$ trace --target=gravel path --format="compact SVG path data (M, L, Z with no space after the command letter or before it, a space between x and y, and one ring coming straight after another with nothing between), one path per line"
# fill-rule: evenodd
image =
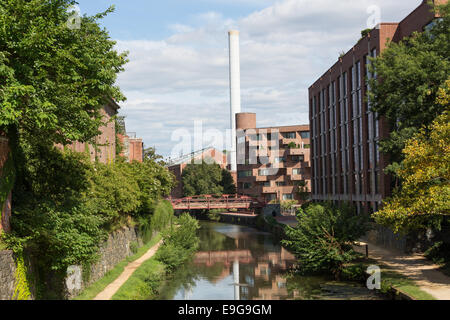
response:
M404 253L394 250L390 250L382 248L371 243L368 243L369 247L369 257L378 260L382 263L392 268L392 270L406 276L412 280L423 290L439 300L450 300L450 278L440 271L438 266L426 259L423 255L417 254L408 255ZM364 248L360 248L357 250L365 250Z
M121 275L114 281L110 284L92 300L110 300L114 295L120 288L130 277L134 272L137 269L146 261L151 258L152 258L162 243L162 239L160 242L148 250L143 256L127 265Z

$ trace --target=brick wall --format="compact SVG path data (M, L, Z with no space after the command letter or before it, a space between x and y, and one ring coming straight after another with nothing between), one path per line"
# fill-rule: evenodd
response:
M115 128L115 122L110 119L117 114L117 108L115 104L111 103L106 105L102 108L101 113L103 117L103 122L107 124L100 128L100 135L96 137L97 148L95 148L91 145L86 145L86 143L80 142L75 142L67 147L74 151L83 153L88 151L91 159L93 161L97 160L102 163L107 164L111 162L115 159L116 151ZM63 150L65 148L61 145L56 145L59 149Z
M11 214L11 192L7 198L5 203L0 203L1 216L0 229L0 233L3 231L10 232L10 224L9 222ZM0 134L0 178L3 173L3 168L9 156L10 151L7 138Z

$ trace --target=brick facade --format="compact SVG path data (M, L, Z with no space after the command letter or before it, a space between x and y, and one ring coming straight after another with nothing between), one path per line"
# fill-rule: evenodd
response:
M269 202L273 200L294 200L301 201L298 191L299 191L298 183L304 182L308 192L310 188L311 171L310 166L310 125L303 125L263 128L256 128L256 115L252 113L240 113L236 115L238 147L238 164L237 181L238 193L254 197L263 202Z
M109 100L111 101L102 108L101 113L103 117L103 121L106 125L99 128L101 133L96 139L97 148L95 148L91 145L83 142L76 142L66 147L77 152L88 152L92 161L98 160L100 162L106 164L113 162L115 159L116 153L115 122L110 119L117 114L119 107L115 101ZM58 148L63 149L63 145L57 145Z
M391 184L389 176L385 175L383 170L389 162L388 156L380 153L378 146L380 140L389 136L389 125L383 118L377 119L377 115L371 112L369 102L365 99L368 89L366 79L373 77L368 70L369 58L377 56L386 48L388 40L398 41L416 31L421 32L435 17L425 0L420 6L399 23L381 23L362 39L311 86L309 90L310 119L312 146L312 199L318 201L352 201L359 211L373 212L378 210L381 200L391 194Z
M123 150L120 155L126 158L128 162L139 161L137 162L142 162L143 160L143 155L144 147L143 140L140 138L136 138L134 134L130 136L130 134L124 135L118 134L118 137L123 146Z

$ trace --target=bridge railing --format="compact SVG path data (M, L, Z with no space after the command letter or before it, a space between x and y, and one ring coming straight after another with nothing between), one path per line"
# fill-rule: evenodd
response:
M202 196L188 197L180 199L168 199L172 204L172 205L175 210L208 209L248 209L251 207L257 207L261 204L249 196L236 196L224 195L220 197L216 197L211 195L204 195Z

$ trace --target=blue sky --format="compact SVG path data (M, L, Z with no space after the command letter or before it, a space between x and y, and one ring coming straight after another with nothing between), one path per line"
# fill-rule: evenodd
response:
M221 149L227 146L218 142L230 126L228 76L228 29L240 30L242 112L257 112L257 125L262 127L301 124L308 124L308 87L337 61L340 52L349 50L360 37L361 30L366 29L375 14L384 22L399 21L420 4L420 0L188 0L79 0L79 6L82 14L90 15L104 10L112 4L116 5L116 11L101 22L110 32L111 37L117 41L117 51L129 51L130 61L118 78L118 83L128 100L121 104L121 115L126 116L127 131L132 132L143 138L146 146L154 146L161 155L173 157L197 149L192 138L195 123L202 123L204 135L204 147L212 144Z

